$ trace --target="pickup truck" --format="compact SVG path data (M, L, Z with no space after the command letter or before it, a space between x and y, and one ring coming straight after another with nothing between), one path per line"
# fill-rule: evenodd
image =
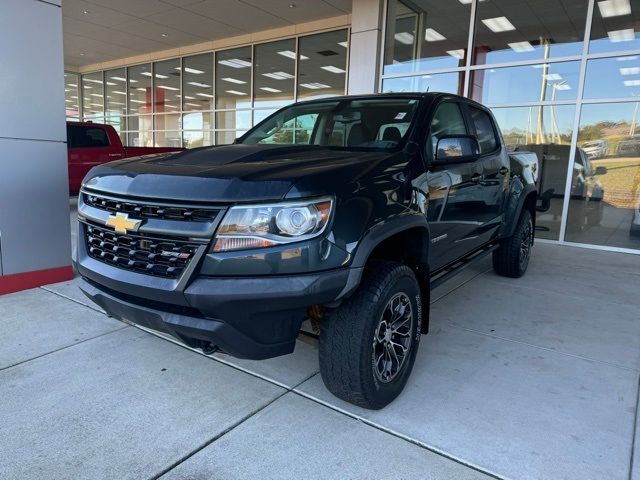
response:
M418 93L341 97L302 102L280 109L231 144L115 162L95 167L84 180L78 203L79 238L76 262L83 292L112 316L172 335L188 345L209 354L219 350L241 358L262 359L291 353L305 318L319 329L319 359L322 378L330 391L342 399L369 409L381 409L400 394L412 369L422 334L428 332L430 290L482 256L492 254L494 270L501 275L518 278L526 272L534 239L538 167L536 154L508 153L490 110L468 99L448 94Z
M124 147L119 136L112 125L84 122L67 122L67 142L68 154L69 188L71 195L78 194L82 178L95 166L119 159L158 153L181 151L182 148L148 147Z

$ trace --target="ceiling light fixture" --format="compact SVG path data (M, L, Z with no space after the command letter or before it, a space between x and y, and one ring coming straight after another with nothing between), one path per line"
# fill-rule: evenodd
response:
M236 90L226 90L227 93L230 93L236 95L242 96L247 95L247 93L238 91Z
M635 39L635 33L634 29L623 29L607 32L609 39L612 43L616 43L620 42L631 41Z
M601 16L604 18L627 15L631 14L631 8L629 0L606 0L602 1L598 1L598 7L600 11Z
M414 35L408 32L399 32L394 35L395 40L402 44L407 45L412 45L414 41Z
M204 93L199 92L195 94L198 96L200 96L208 98L214 98L214 95L209 94L205 93ZM188 98L190 97L186 97L184 98Z
M535 50L531 43L527 41L522 41L520 42L507 43L509 47L516 52L524 52L533 51Z
M321 69L328 71L332 73L341 74L346 72L347 71L343 69L335 66L329 65L327 66L322 66Z
M188 73L197 74L201 74L205 73L204 71L197 69L189 67L183 67L183 70ZM174 67L175 70L180 70L180 67Z
M245 84L248 82L241 80L235 78L227 77L226 78L222 78L222 80L230 83L239 84Z
M562 76L560 74L554 73L549 73L551 74L546 74L542 76L548 81L557 81L562 80Z
M492 31L492 32L497 33L508 31L516 30L515 26L504 16L486 19L482 19L482 23Z
M212 86L207 84L198 82L188 82L188 84L194 86L202 88L209 88Z
M179 88L174 87L170 86L161 85L157 85L157 89L158 88L166 90L175 91L179 91Z
M465 53L464 49L459 49L455 50L450 50L446 52L448 54L453 57L460 59L463 59L465 55Z
M319 89L332 88L328 85L316 82L311 82L313 83L304 83L300 84L301 87L309 89Z
M267 92L276 93L281 93L281 90L275 89L276 88L266 87L260 87L260 89Z
M126 92L120 91L114 91L111 93L122 95L126 95Z
M126 78L117 76L111 76L113 77L109 77L113 80L122 81L126 81Z
M432 28L427 28L425 31L425 41L430 42L446 40L446 37Z
M621 75L633 75L640 74L640 67L623 67L619 69Z
M244 68L251 67L251 62L245 60L234 58L235 59L219 60L218 62L219 64L227 66L234 68Z
M169 35L167 33L163 33L162 32L161 37L166 37Z
M296 56L295 52L294 52L290 50L284 50L282 51L278 51L277 53L282 56L295 60ZM304 55L300 55L299 58L301 60L306 60L310 58Z
M262 75L270 78L278 80L293 79L294 75L284 72L278 71L280 72L276 72L264 73Z

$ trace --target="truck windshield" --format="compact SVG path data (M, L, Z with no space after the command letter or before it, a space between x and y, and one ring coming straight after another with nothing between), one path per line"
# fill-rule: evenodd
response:
M392 97L373 99L340 99L295 105L283 109L259 124L238 140L240 144L298 144L315 145L343 149L365 149L378 150L394 149L404 138L414 117L418 104L418 99Z

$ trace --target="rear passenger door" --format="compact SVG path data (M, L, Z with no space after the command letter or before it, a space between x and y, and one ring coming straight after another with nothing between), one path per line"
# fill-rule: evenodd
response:
M427 218L429 222L431 235L430 256L430 264L433 272L465 255L475 244L474 231L478 226L478 221L474 214L473 205L479 195L479 184L482 174L482 163L478 161L462 163L453 163L434 166L432 162L438 141L442 137L450 135L467 135L472 133L466 121L461 104L456 101L445 101L437 106L431 122L425 148L429 168L427 173L428 197Z
M503 147L493 117L486 111L471 104L465 104L469 124L479 143L481 156L479 161L482 165L482 177L479 183L479 192L478 202L474 205L476 213L476 219L479 223L476 233L480 244L490 241L500 226L503 220L503 210L506 192L508 186L509 164L508 152Z

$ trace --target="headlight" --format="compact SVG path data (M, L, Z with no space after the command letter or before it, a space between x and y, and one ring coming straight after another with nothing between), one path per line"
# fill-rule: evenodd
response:
M305 240L320 235L325 229L329 221L333 205L333 199L327 197L318 199L272 204L241 206L232 207L225 216L215 236L215 240L212 251L217 252L261 248Z

